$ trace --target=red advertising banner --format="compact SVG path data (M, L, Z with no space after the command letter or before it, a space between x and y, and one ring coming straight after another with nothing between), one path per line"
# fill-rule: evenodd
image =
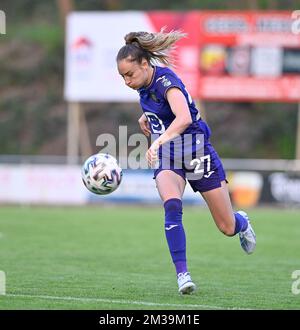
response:
M162 26L167 26L167 30L176 29L181 29L188 34L188 37L178 42L177 57L177 66L176 70L184 82L193 97L205 100L252 101L275 101L296 102L300 101L300 29L295 31L293 27L297 23L291 12L279 11L264 12L256 11L194 11L192 12L151 12L147 14L154 28L159 31Z
M300 101L300 35L291 33L293 21L291 12L244 12L234 11L232 12L204 12L200 14L199 34L200 58L199 86L198 94L200 98L208 100L254 101Z

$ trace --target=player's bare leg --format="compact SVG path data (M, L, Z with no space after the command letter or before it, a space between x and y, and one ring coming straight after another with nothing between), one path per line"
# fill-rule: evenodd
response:
M235 225L235 220L231 202L229 195L228 189L225 181L222 181L221 186L222 187L201 193L206 202L209 208L215 222L219 230L225 234L225 235L230 236L234 235Z
M234 212L233 211L231 202L227 186L225 181L222 180L221 187L202 193L202 195L206 202L209 208L215 222L219 230L228 236L232 236L239 233L240 241L241 245L245 252L249 254L253 252L255 248L256 244L256 237L248 217L246 213L242 211Z
M176 198L181 199L184 192L185 187L186 183L184 179L180 176L174 172L170 170L164 170L159 173L156 178L156 185L160 196L163 202L165 202L170 199L172 198Z

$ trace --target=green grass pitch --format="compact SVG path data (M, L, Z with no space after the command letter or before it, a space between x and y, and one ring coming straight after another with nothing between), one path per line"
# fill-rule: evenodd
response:
M139 207L118 205L65 208L53 207L0 207L0 270L6 274L6 295L0 296L0 309L90 309L107 310L112 309L123 310L152 309L166 310L173 309L300 309L300 294L292 294L292 272L300 268L300 210L274 209L255 209L248 211L257 235L257 247L253 255L246 255L240 247L238 237L228 238L221 234L215 226L207 209L202 207L184 207L184 221L187 239L187 255L191 274L199 290L192 296L180 296L177 291L177 283L174 269L168 251L163 228L163 210L159 207Z

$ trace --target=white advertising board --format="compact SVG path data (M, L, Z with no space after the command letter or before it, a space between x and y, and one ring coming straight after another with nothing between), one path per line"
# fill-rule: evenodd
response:
M124 37L127 33L134 31L142 31L155 32L154 28L151 23L146 14L142 12L129 11L127 12L113 12L109 13L97 12L73 12L67 18L66 33L65 78L64 95L66 100L72 102L92 102L97 101L108 102L125 101L138 102L138 95L136 91L132 90L125 86L123 79L118 73L116 63L116 57L119 49L125 44Z
M86 189L81 179L81 167L77 165L0 165L0 203L15 204L70 205L82 205L90 203L123 202L148 203L161 203L158 193L155 186L155 181L152 179L153 175L153 170L130 170L124 171L122 182L119 188L111 194L107 195L97 195L90 192ZM193 193L192 189L187 185L183 200L188 203L199 203L203 202L200 194Z
M0 203L32 204L41 204L68 205L72 204L77 205L84 204L86 199L86 192L81 180L80 169L78 166L55 165L0 165Z

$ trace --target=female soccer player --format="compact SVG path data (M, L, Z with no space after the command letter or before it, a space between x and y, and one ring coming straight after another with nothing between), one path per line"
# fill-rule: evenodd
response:
M256 243L256 236L250 224L247 214L243 211L233 212L226 182L226 176L220 158L209 141L210 130L206 123L201 119L193 101L179 77L167 66L171 64L170 52L174 47L175 42L186 35L178 31L172 31L166 34L163 30L159 33L131 32L125 36L126 43L119 51L116 58L119 73L123 78L126 85L139 93L143 113L138 122L143 133L147 136L151 134L158 135L145 155L150 166L156 165L154 176L159 194L163 202L165 213L165 232L171 256L176 269L179 293L184 294L189 294L196 290L196 286L193 282L187 268L186 253L186 239L182 221L182 198L187 180L195 192L200 192L207 204L218 229L227 236L233 236L239 232L240 244L247 254L253 253ZM164 66L156 66L158 61Z

